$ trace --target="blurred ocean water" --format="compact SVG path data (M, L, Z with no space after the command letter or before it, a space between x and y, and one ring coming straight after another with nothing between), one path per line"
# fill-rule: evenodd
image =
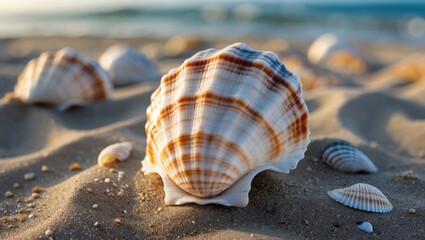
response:
M106 11L98 11L94 9L84 12L37 14L0 15L0 38L4 38L24 36L49 36L53 35L70 36L102 36L125 37L143 36L148 37L167 37L178 34L188 34L211 38L252 36L269 37L283 37L299 39L311 39L325 32L333 32L354 39L370 41L403 41L419 43L425 43L425 3L380 3L344 4L330 3L326 4L302 3L258 3L220 4L204 4L177 6L165 6L122 8Z

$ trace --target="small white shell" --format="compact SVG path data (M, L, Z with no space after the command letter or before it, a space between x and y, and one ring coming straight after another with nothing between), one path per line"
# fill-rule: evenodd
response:
M50 104L55 106L62 111L73 105L80 105L91 101L108 98L111 94L112 88L111 84L106 72L96 62L86 55L77 52L69 48L65 48L57 52L53 53L44 52L36 59L31 60L26 66L22 73L19 75L17 83L11 96L11 98L27 103L41 103Z
M153 62L140 52L134 49L127 46L121 45L114 45L106 50L101 56L99 60L100 65L109 73L111 80L115 85L125 85L134 83L138 83L147 81L158 80L160 79L160 74L155 63Z
M346 188L340 189L336 189L328 192L328 195L336 201L344 205L357 209L373 212L384 213L392 211L393 207L392 205L386 197L380 190L375 187L368 184L358 183Z
M345 73L349 72L354 73L361 73L367 71L369 67L368 59L363 52L351 44L345 39L335 35L331 34L323 34L316 39L311 45L308 51L308 57L310 61L314 63L319 64L325 65L331 69Z
M122 143L117 143L110 145L101 151L98 157L98 165L103 166L109 166L118 160L119 161L123 161L128 158L133 147L133 144L129 142L120 142Z
M371 223L369 222L359 222L357 223L356 224L357 228L368 233L372 233L373 231L373 227Z
M378 171L378 169L368 157L349 143L349 142L341 140L331 144L323 151L322 158L328 165L340 171L352 173L361 172L374 173Z

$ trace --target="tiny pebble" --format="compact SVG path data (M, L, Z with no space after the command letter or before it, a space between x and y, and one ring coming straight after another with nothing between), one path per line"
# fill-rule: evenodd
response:
M69 170L72 171L77 171L81 169L81 165L77 162L74 163L73 162L70 166L69 164Z
M409 210L409 214L415 214L416 210L411 208Z
M103 181L106 183L110 183L111 182L110 178L107 178Z
M373 227L371 223L369 222L357 222L356 224L358 229L362 230L363 231L368 233L372 233L373 231Z
M36 186L32 188L32 193L38 193L42 192L42 189L38 186Z
M13 186L15 188L19 188L20 186L20 184L18 183L14 183Z
M121 224L121 222L120 218L115 218L114 221L115 224Z
M34 208L37 206L33 203L30 203L26 205L28 206L26 207L30 208Z
M29 173L27 173L24 175L24 179L27 180L33 180L35 177L35 173L31 172Z
M124 176L123 175L126 173L123 171L118 171L118 175Z
M115 173L117 171L113 168L110 168L109 171L111 173Z
M191 221L192 225L193 224L197 223L195 221Z
M42 165L41 167L41 171L44 172L48 172L49 170L48 166L46 165Z
M4 195L5 195L6 198L12 198L14 196L13 192L9 191L6 191Z
M99 180L100 179L96 178L95 177L94 182L98 182Z
M127 214L127 210L123 210L123 213L126 214Z
M22 213L21 214L25 212L25 209L24 208L20 208L18 211L18 213Z
M98 227L100 226L100 223L97 221L92 225L97 228Z
M157 212L161 212L163 209L162 207L158 207L157 210Z
M378 143L374 141L370 142L370 145L369 146L374 149L376 149L378 147Z
M92 207L93 209L97 209L98 208L98 204L93 204Z
M13 228L14 226L11 224L10 224L6 227L9 229Z
M27 216L29 217L27 218L31 219L36 217L37 216L33 213Z
M119 197L124 196L124 192L120 191L117 193L117 196L121 196Z
M51 237L53 235L53 231L49 229L45 231L45 235L48 237Z

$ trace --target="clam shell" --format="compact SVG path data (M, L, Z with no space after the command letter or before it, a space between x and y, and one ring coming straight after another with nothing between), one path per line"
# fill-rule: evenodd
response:
M379 170L368 157L356 148L346 141L341 140L333 143L326 147L322 154L322 158L326 164L340 171L352 173L360 172L373 173L377 172Z
M373 212L384 213L392 211L393 207L387 198L380 190L375 187L368 184L358 183L346 188L340 189L336 189L328 192L328 195L336 201L344 205L357 209Z
M145 127L147 136L146 156L142 163L144 174L158 173L164 181L165 203L171 205L178 205L191 202L202 204L215 203L230 206L247 206L251 180L261 171L270 170L287 173L296 167L298 162L302 158L309 142L308 111L301 93L301 84L297 75L289 71L276 55L270 52L256 51L241 43L237 43L220 50L210 49L198 53L188 59L179 67L172 70L162 78L160 86L151 96L151 104L147 110L147 122Z
M110 96L112 88L110 81L106 73L96 62L87 56L77 52L70 48L64 48L57 52L53 53L43 53L37 58L30 61L26 66L22 73L19 75L17 83L12 94L12 98L27 103L43 103L56 106L60 110L64 110L73 105L80 105L95 100L105 99Z
M98 165L103 166L109 166L113 164L114 162L119 161L123 161L128 158L133 148L133 144L129 142L120 142L122 143L117 143L110 145L101 151L98 157Z
M364 53L343 38L340 37L333 34L323 34L316 39L311 45L308 51L308 57L310 61L316 64L324 65L333 70L344 73L361 73L365 72L370 68L369 57Z
M160 74L158 70L157 65L142 53L134 49L124 45L114 45L106 50L101 56L99 60L100 65L108 72L112 82L116 85L125 85L134 83L138 83L147 81L158 80L160 79Z

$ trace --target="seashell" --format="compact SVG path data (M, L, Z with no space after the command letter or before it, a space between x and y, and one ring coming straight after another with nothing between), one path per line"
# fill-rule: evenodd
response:
M335 35L331 34L323 34L316 39L311 45L308 51L308 57L310 61L316 64L324 65L333 70L338 71L344 73L363 73L369 70L370 66L368 58L364 53L344 39Z
M322 158L325 162L327 164L335 169L345 172L354 173L359 172L374 173L378 171L378 169L370 159L364 154L356 148L346 141L341 140L333 143L326 147L322 154Z
M203 205L214 203L229 206L247 206L251 180L261 171L270 170L286 173L295 168L302 158L309 142L308 117L308 110L301 93L301 84L297 75L289 71L274 53L253 50L243 43L236 43L220 50L210 49L199 52L187 60L179 67L171 70L162 78L160 86L151 96L151 104L147 110L147 122L145 127L147 136L146 158L142 162L144 174L159 173L164 183L165 203L169 205L179 205L192 202Z
M117 143L110 145L101 151L98 157L98 165L103 166L109 166L113 164L114 162L119 161L123 161L128 158L132 149L133 149L133 144L129 142L120 142L122 143Z
M114 45L106 50L101 56L99 60L100 65L108 72L112 82L116 85L124 85L148 81L156 80L160 78L160 74L156 65L156 64L149 59L143 54L134 49L127 46L121 45Z
M93 60L87 56L77 52L70 48L64 48L57 52L53 53L43 53L37 58L30 61L18 78L18 80L13 92L11 98L27 103L43 103L53 105L62 111L73 105L80 105L95 100L105 99L109 97L112 89L109 78L102 68Z
M357 228L363 231L368 233L372 233L373 231L373 227L371 223L369 222L357 222L356 224Z
M368 184L358 183L346 188L340 189L336 189L328 192L328 195L336 201L344 205L357 209L373 212L384 213L392 211L393 207L387 198L380 190L375 187Z

